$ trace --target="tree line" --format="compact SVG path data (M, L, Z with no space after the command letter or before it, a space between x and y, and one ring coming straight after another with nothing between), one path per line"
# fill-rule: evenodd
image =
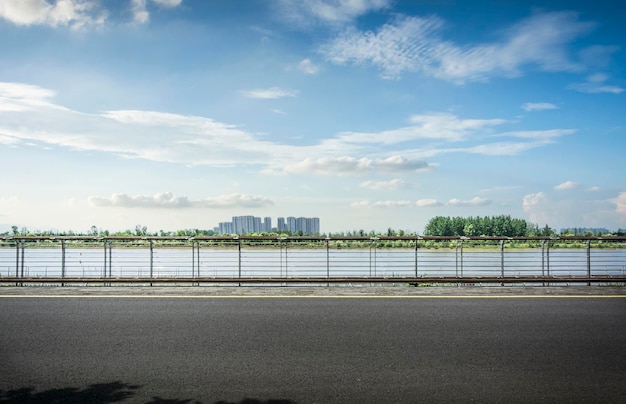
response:
M431 219L427 224L423 235L430 236L493 236L516 237L523 237L542 236L547 237L556 235L555 231L547 225L542 228L523 219L512 218L510 215L499 215L501 216L469 217L456 217L438 216Z
M556 231L547 225L541 228L537 225L522 219L513 218L507 215L486 217L457 217L437 216L432 218L425 227L424 236L462 236L541 237L548 237L557 235ZM137 225L133 230L129 229L124 231L112 232L92 226L88 232L61 231L56 230L40 231L32 231L24 227L20 228L13 226L10 232L0 233L0 236L97 236L101 237L116 236L145 236L178 237L212 236L217 235L213 230L193 229L184 229L173 231L160 230L156 232L149 232L146 226ZM385 232L358 230L329 233L329 237L366 237L418 235L414 233L408 233L403 230L395 230L390 228ZM626 236L626 229L620 229L612 233L603 228L568 228L561 230L559 235L594 236L611 235ZM290 231L283 231L277 232L250 233L251 236L303 236L302 232L292 234Z

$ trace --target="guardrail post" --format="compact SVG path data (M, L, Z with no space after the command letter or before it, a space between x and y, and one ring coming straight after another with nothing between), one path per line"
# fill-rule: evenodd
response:
M461 246L461 277L463 277L463 240L462 238L460 243L459 243Z
M200 245L199 241L196 241L196 250L197 258L196 256L197 268L197 276L199 279L200 275ZM196 284L199 286L199 283Z
M194 278L195 274L195 244L194 240L191 240L192 254L192 271L191 275L192 279Z
M503 279L505 275L504 256L504 240L501 240L500 244L501 266L501 276ZM505 283L501 282L501 286L504 286L504 284Z
M545 240L541 240L541 263L542 277L545 277Z
M504 277L505 275L505 270L504 251L504 240L501 240L500 246L501 258L501 276Z
M19 250L20 245L19 244L20 242L16 240L16 256L15 277L18 278L19 276L19 265L20 259L19 261L20 255L20 248Z
M590 248L591 240L587 240L586 244L586 248L587 268L587 276L590 280L591 276L591 253ZM588 280L587 285L587 286L591 286L591 282L589 281Z
M107 267L107 242L105 239L103 242L103 246L104 250L103 252L104 258L103 269L103 273L102 275L104 279L106 277Z
M238 278L241 278L241 266L242 262L241 251L241 240L238 236L237 238L238 244ZM241 286L241 282L237 285Z
M103 278L112 277L112 242L109 240L104 240L104 259ZM108 276L107 274L108 271Z
M25 241L22 241L21 244L21 265L20 263L21 268L20 269L22 279L24 276L25 258Z
M546 274L549 278L550 276L550 240L546 240ZM547 286L551 285L550 284L548 281Z
M369 277L372 277L372 243L370 243L369 254Z
M459 240L457 239L455 243L455 273L456 277L459 277L459 254L458 256L459 248Z
M24 278L24 267L25 255L24 251L25 247L25 240L16 240L16 278L20 277ZM23 286L23 283L21 284L16 283L16 286ZM21 270L21 276L19 275Z
M414 261L415 265L415 276L417 279L418 275L418 245L419 239L416 238L415 243L415 257Z
M328 236L325 240L326 250L326 276L328 280L330 277L330 258L329 249L330 251L329 243L329 239ZM327 283L327 287L329 287L331 283Z
M153 277L153 257L154 251L153 240L149 240L150 256L150 269L149 267L150 273L150 279L154 278ZM152 286L152 283L150 283L150 286Z
M66 247L65 240L62 240L61 243L61 278L65 278L66 264Z
M330 238L326 237L326 279L330 279ZM330 282L326 282L326 287L330 287Z

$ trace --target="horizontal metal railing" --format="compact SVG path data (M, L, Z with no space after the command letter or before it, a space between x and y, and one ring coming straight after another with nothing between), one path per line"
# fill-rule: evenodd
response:
M215 237L98 237L94 236L60 237L0 237L0 284L52 283L213 283L366 283L404 282L417 284L436 283L603 283L620 284L626 282L626 237L556 237L552 238L530 237L518 238L496 237L430 237L412 236L390 237L276 237L261 236Z

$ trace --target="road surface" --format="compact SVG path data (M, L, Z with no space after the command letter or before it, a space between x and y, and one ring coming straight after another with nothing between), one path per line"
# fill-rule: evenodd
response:
M302 296L292 293L288 296L106 296L95 294L80 296L13 296L0 294L0 403L36 402L145 403L287 403L520 402L626 402L626 298L622 296L416 296Z

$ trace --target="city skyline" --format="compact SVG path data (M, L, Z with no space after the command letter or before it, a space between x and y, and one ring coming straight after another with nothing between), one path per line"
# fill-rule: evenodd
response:
M5 168L0 190L0 234L18 228L86 232L93 226L119 232L139 224L155 230L208 228L239 213L275 218L287 211L295 217L321 217L327 233L356 230L383 232L390 228L420 233L432 217L508 215L550 228L626 228L626 99L626 25L615 1L534 0L530 2L369 0L119 0L1 0L0 9L0 160Z
M281 232L289 232L292 234L300 233L308 235L315 235L320 234L320 219L317 217L297 217L290 216L286 217L282 216L277 217L277 222L276 227L273 227L271 217L266 217L262 218L251 215L246 215L242 216L233 216L231 222L220 222L218 226L213 228L213 231L218 234L239 234Z

